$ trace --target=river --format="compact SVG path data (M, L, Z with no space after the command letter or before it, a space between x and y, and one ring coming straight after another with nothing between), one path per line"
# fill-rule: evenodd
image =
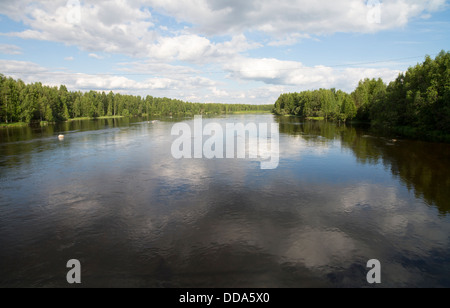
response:
M269 115L230 115L202 120L225 127L229 123L266 123L278 127L279 161L276 168L265 170L257 159L175 159L170 150L177 137L171 134L175 124L182 122L194 127L193 119L158 119L154 122L143 119L119 119L74 121L46 127L5 129L0 130L0 287L67 287L67 260L80 260L82 287L290 287L450 287L450 145L380 136L365 128ZM381 284L369 284L367 261L377 259L381 266Z

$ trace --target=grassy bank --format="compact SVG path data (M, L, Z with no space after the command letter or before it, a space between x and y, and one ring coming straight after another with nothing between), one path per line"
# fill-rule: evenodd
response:
M104 116L100 117L80 117L67 120L70 121L75 121L86 120L103 119L109 119L124 118L124 116Z
M31 126L35 125L46 126L53 124L55 124L58 122L39 121L38 122L28 123L24 122L4 123L0 123L0 128L9 128L26 127L31 125ZM68 122L73 121L85 120L102 119L108 119L125 118L122 116L105 116L103 117L83 117L75 118L67 120Z
M10 128L25 127L29 125L28 123L22 122L18 122L14 123L0 123L0 128Z
M319 121L323 121L326 119L323 117L307 117L306 120Z
M228 112L228 114L270 114L273 112L270 110L257 110L251 111L251 110L249 111L242 111Z

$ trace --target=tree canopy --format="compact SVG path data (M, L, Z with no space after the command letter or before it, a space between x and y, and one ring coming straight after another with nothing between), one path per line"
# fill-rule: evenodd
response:
M334 89L329 90L325 89L319 89L321 90L310 91L306 91L299 93L282 94L275 104L274 113L281 115L289 114L307 118L316 117L322 117L328 119L343 121L354 118L356 114L356 107L354 101L350 95L340 90L338 92Z
M0 122L6 123L21 122L30 123L34 121L41 121L54 122L86 117L93 118L107 116L141 116L145 115L156 116L190 116L200 114L218 114L248 111L271 111L274 105L252 105L236 104L230 105L216 104L189 103L177 99L161 98L150 96L145 97L92 91L86 92L69 92L66 86L54 87L46 86L39 82L27 85L21 80L16 80L0 75Z
M346 122L354 119L370 123L375 126L394 128L407 128L415 133L426 132L440 132L450 135L450 52L441 51L435 59L427 56L424 62L410 68L387 86L381 79L365 79L360 81L354 92L350 94L334 89L322 89L297 93L281 94L274 105L251 105L237 104L233 105L190 103L175 99L147 96L145 97L92 91L86 92L69 92L66 86L54 87L46 86L39 82L29 84L0 75L0 123L44 121L53 122L83 117L92 118L106 116L140 116L144 115L157 116L190 116L198 114L219 114L246 111L272 111L279 115L292 115L308 118L321 118Z
M427 56L424 62L408 69L405 73L400 73L396 80L387 85L380 79L362 79L353 93L349 94L333 89L323 89L296 93L282 94L275 103L274 112L280 115L294 115L304 117L323 117L327 119L345 121L355 119L365 122L369 122L375 126L379 126L391 128L411 128L415 133L426 132L442 132L450 135L450 52L441 51L435 59Z

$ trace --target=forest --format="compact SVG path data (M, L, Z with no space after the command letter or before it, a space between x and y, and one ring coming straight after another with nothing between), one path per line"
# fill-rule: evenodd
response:
M214 104L190 103L175 99L137 96L92 91L86 92L71 92L63 85L56 87L45 86L40 83L26 84L21 80L16 80L0 75L0 123L19 123L55 122L73 119L122 116L192 116L198 114L222 114L239 112L272 111L278 115L293 115L305 118L333 120L341 122L354 121L371 123L375 127L390 129L409 136L445 136L446 140L450 133L450 52L441 51L434 60L427 55L424 62L410 68L387 85L380 79L362 79L355 90L349 94L337 89L323 89L283 94L278 99L274 105Z
M406 135L416 135L441 136L450 134L450 52L441 51L434 60L428 55L424 62L410 68L404 73L399 74L396 80L387 85L380 79L367 79L360 81L356 89L350 94L334 89L322 89L297 93L282 94L275 103L274 112L279 115L293 115L308 118L320 118L345 122L351 120L370 123L374 126L395 130Z
M137 96L91 91L85 93L68 91L67 86L54 87L46 86L39 82L31 84L26 84L21 80L16 80L0 75L0 123L24 123L28 124L40 122L51 123L73 119L124 116L190 116L200 114L220 114L240 112L262 111L271 112L274 105L252 105L236 104L230 105L214 104L190 103L175 99L163 98L158 98L150 96L143 97Z

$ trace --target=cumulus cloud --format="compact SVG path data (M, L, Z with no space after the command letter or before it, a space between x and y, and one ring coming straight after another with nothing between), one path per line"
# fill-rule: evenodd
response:
M232 78L263 82L270 85L279 85L296 86L300 89L323 88L336 88L352 90L362 78L381 78L386 81L390 81L396 78L401 71L388 69L362 68L355 68L337 69L325 66L320 66L308 67L299 62L293 61L284 61L272 58L261 58L263 59L241 57L241 58L225 65L224 69L229 72Z
M1 12L14 19L20 20L30 28L21 32L9 33L9 35L22 38L62 42L68 45L74 45L86 51L100 51L125 54L133 56L145 56L148 44L152 43L156 37L150 11L133 2L121 0L111 1L85 1L79 7L70 5L68 1L42 1L37 3L30 1L20 1L16 9L10 2L2 3Z
M243 34L235 36L229 41L222 43L215 44L208 39L199 35L189 34L185 34L174 37L162 37L157 40L159 41L149 47L149 57L154 59L169 60L173 61L175 60L193 63L201 63L216 62L233 57L238 53L244 51L254 48L260 47L262 45L255 43L249 43Z
M3 4L2 13L22 21L30 28L20 32L7 33L6 35L29 39L63 42L67 45L76 46L83 50L90 52L89 57L101 59L95 52L122 54L133 57L154 59L167 62L176 61L183 61L193 63L202 63L212 60L216 61L249 49L263 46L255 43L249 43L243 34L236 34L227 41L215 44L204 36L193 33L178 33L168 36L163 36L158 32L160 28L155 26L152 15L147 7L134 1L115 0L117 1L85 1L78 8L68 5L66 1L44 1L37 4L30 1L21 1L19 6L23 9L22 16L9 2Z
M126 62L122 62L117 64L117 70L126 73L130 73L144 75L172 76L175 75L186 75L199 74L202 72L189 66L179 65L174 65L155 60L156 59L149 59L149 60Z
M95 59L99 60L103 59L103 57L94 53L90 53L88 56Z
M18 55L22 54L21 48L17 46L8 44L0 44L0 54Z
M323 34L329 34L339 32L361 32L366 33L405 26L408 21L424 14L442 9L445 5L446 0L414 0L410 1L396 0L383 0L380 9L381 23L373 22L371 15L375 7L366 1L356 0L338 0L334 1L322 0L315 1L301 0L286 0L272 1L250 0L245 1L233 0L187 0L182 2L175 0L149 0L148 3L155 7L159 8L183 21L190 22L200 29L203 33L212 34L241 33L250 30L262 31L270 35L277 36L288 33ZM379 1L372 1L376 5Z
M19 21L23 18L27 8L33 2L30 0L4 0L0 2L0 12L14 20Z
M442 9L446 5L446 0L416 0L407 2L402 0L384 0L380 6L380 22L372 22L371 17L374 7L361 0L312 1L298 0L263 1L259 0L240 1L236 0L188 0L184 1L170 0L127 1L123 0L108 1L104 0L97 1L87 0L82 2L78 8L70 5L66 0L42 1L22 0L18 1L1 1L0 11L11 18L25 22L31 29L9 34L23 38L56 41L79 47L90 52L99 51L124 54L139 57L165 56L188 61L199 59L194 55L207 56L214 56L217 50L205 36L214 35L230 35L234 37L232 41L226 43L221 47L234 46L238 52L251 46L242 38L242 34L249 31L259 31L276 39L270 40L269 45L276 46L293 44L302 38L309 38L313 35L331 34L338 32L351 32L368 33L405 26L412 18L425 16L432 12ZM150 9L154 9L193 25L186 33L173 37L160 35L161 27L156 26ZM187 49L180 53L182 47ZM74 19L72 15L80 17Z
M88 90L107 91L111 90L120 92L122 90L132 93L148 93L153 90L172 90L189 88L190 89L200 89L205 88L214 87L218 84L214 81L204 77L194 76L183 77L178 78L156 77L148 78L142 81L136 81L123 76L112 75L104 74L94 75L79 73L72 73L68 71L53 71L35 63L22 61L0 60L0 67L10 76L17 79L21 79L27 83L31 83L39 81L46 85L53 86L57 86L64 83L70 90L75 91L79 90L84 91Z
M295 44L302 40L315 39L321 35L343 32L368 33L402 27L415 18L421 18L446 6L446 0L384 0L380 8L380 22L373 22L368 17L373 7L367 5L367 1L357 0L316 1L294 0L265 1L259 0L187 0L183 1L167 0L97 0L72 1L64 0L41 1L23 0L0 2L0 13L25 25L25 30L2 34L11 37L64 43L69 46L76 46L92 58L110 60L111 53L129 57L125 62L112 64L116 70L124 72L123 76L107 75L71 74L67 72L55 72L32 63L5 61L4 72L16 72L18 77L34 82L40 80L47 84L64 83L75 90L81 89L128 91L132 93L143 93L150 89L162 95L205 102L219 102L272 103L281 92L333 87L351 92L361 78L381 78L388 83L400 73L389 65L376 67L348 66L350 67L307 66L297 61L287 61L274 58L253 58L248 55L249 51L267 46L275 48ZM23 51L16 45L0 45L0 53L18 55ZM160 23L164 18L159 15L165 14L183 23L183 30L176 22ZM145 76L136 81L131 78L133 74ZM72 61L73 57L66 57L65 61ZM204 77L214 75L215 80ZM229 79L221 80L226 73Z
M254 104L272 104L281 93L299 91L318 88L338 88L349 92L353 91L359 81L366 77L375 78L382 77L384 81L394 80L399 71L387 69L361 68L352 68L337 70L333 68L321 66L315 67L307 67L298 62L272 59L250 59L242 58L223 67L230 73L230 78L252 82L261 82L261 85L254 85L250 87L238 88L231 84L201 76L201 72L185 66L178 66L150 61L120 63L119 70L123 70L123 76L106 74L96 75L70 72L66 70L55 71L31 62L4 60L0 60L0 65L3 69L3 73L14 78L19 78L28 83L40 81L44 84L52 86L67 85L69 89L75 91L79 90L84 91L91 90L120 92L144 96L149 94L155 96L179 98L188 101L198 101L208 103L234 103L238 102ZM149 77L141 81L131 79L135 74Z
M307 34L293 33L295 34L290 34L285 36L281 39L276 39L268 43L268 46L276 46L274 47L280 46L284 46L293 45L299 42L299 40L304 39L309 39L312 37L311 36Z
M37 75L49 73L47 69L37 64L30 62L23 61L5 60L0 59L0 67L2 67L3 73L7 74L12 77L17 78L22 78L28 75ZM23 79L24 81L28 80Z

